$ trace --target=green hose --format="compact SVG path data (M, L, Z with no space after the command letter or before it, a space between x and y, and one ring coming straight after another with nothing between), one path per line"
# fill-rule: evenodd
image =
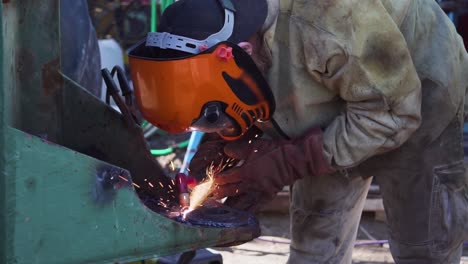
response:
M149 122L145 120L143 120L141 126L143 128L145 128L148 124L149 126Z
M157 28L157 0L152 0L151 5L151 32L156 32ZM175 1L173 0L160 0L161 13L171 4Z
M161 0L161 10L164 11L169 5L173 3L173 0Z
M165 149L151 149L151 154L155 156L162 156L170 154L174 152L175 148L185 148L189 145L189 141L191 140L187 140L185 141L184 141L175 145L174 147L170 147Z
M151 32L156 32L157 18L157 0L152 0L151 3Z

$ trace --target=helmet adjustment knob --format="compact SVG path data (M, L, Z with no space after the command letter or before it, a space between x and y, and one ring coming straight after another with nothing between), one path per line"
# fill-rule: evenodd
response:
M206 121L212 124L216 123L219 120L220 116L220 107L219 103L212 102L214 103L210 103L205 107L204 116L206 119Z

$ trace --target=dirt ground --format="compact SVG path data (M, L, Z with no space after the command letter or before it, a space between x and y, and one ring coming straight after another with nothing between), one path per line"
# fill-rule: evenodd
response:
M224 264L256 264L279 263L286 263L289 255L289 218L287 214L261 214L259 218L262 230L262 236L248 243L239 246L228 248L219 248L214 250L222 255ZM360 264L370 263L381 264L394 263L387 244L382 245L355 246L353 254L353 263ZM388 239L385 223L380 221L376 221L372 213L364 213L362 217L357 239L357 243L362 242L369 241L369 235L378 240L384 240ZM461 263L468 264L468 248L465 248L464 255ZM369 233L366 236L365 232Z

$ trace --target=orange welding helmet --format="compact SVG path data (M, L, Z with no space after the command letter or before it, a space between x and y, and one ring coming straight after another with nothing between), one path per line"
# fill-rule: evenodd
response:
M163 14L159 30L164 32L149 33L146 39L129 50L129 60L136 98L143 116L151 123L164 130L173 133L178 133L197 129L207 132L217 132L224 138L230 140L239 138L257 121L266 121L272 116L275 106L275 102L269 86L249 54L236 44L247 39L260 29L266 17L267 7L266 0L181 0L171 5Z

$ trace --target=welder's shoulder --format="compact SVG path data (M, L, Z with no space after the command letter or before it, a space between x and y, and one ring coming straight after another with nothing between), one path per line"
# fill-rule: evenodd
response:
M285 0L281 2L281 9L283 13L291 13L292 17L315 25L319 25L340 24L347 21L352 15L353 0L330 0L326 1L318 0Z
M379 17L383 17L387 16L392 18L395 23L399 26L406 16L412 0L330 0L326 1L320 0L283 0L281 3L281 9L282 13L290 13L293 19L297 19L312 25L317 26L334 34L339 35L351 29L351 24L361 25L362 20L369 19L370 16ZM382 20L382 23L388 23L388 20Z

